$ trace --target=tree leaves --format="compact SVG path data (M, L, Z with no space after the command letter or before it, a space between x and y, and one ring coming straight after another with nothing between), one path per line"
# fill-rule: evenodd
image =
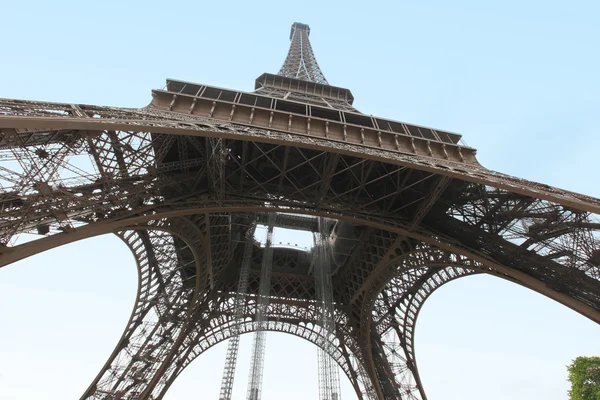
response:
M569 376L569 380L572 385L569 395L571 400L600 400L600 357L578 357L568 366Z

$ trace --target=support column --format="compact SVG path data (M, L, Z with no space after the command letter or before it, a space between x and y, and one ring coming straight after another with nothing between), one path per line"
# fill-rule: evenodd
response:
M261 268L261 273L257 305L256 319L257 329L254 338L251 364L247 395L247 400L260 400L261 396L262 383L264 360L266 341L266 334L271 277L273 262L272 238L274 225L276 214L270 212L268 222L268 229Z
M319 396L320 400L337 400L341 398L340 388L339 373L336 363L329 355L329 347L335 347L336 334L335 313L333 301L333 294L331 274L331 252L329 246L327 227L325 218L319 217L318 221L319 231L316 235L314 255L316 259L314 268L316 297L318 310L319 320L325 341L323 347L319 347L318 352L319 390Z
M126 330L112 355L81 399L137 399L148 387L149 382L154 378L163 361L171 351L176 337L181 334L193 294L193 290L184 287L179 269L185 268L178 259L173 237L168 233L155 230L146 231L128 231L119 235L129 246L138 262L139 274L139 292L132 316Z
M240 271L240 275L234 305L234 324L231 328L232 332L232 336L228 343L225 365L222 379L219 400L231 400L234 379L239 345L240 335L239 324L243 322L243 315L249 276L249 272L254 244L254 228L250 228L248 232Z
M417 317L424 303L431 293L444 284L452 280L474 273L473 270L461 267L450 267L440 268L422 267L417 269L405 271L390 281L385 287L378 297L371 314L373 319L371 326L371 347L376 374L381 392L385 399L427 400L417 369L414 347L414 333Z

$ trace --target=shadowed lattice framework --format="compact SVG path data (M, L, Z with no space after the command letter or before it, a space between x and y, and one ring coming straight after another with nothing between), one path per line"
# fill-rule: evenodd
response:
M2 99L0 103L0 262L2 266L57 246L109 232L117 234L134 253L139 273L138 295L131 317L117 346L82 397L88 399L161 399L177 376L201 353L234 334L254 331L262 247L253 244L246 294L236 308L236 290L248 230L267 221L268 214L277 212L274 226L317 232L317 216L324 217L330 244L335 326L335 336L321 329L310 253L287 245L275 246L269 304L266 310L265 329L297 335L318 345L338 363L361 399L425 399L414 354L414 328L420 308L431 293L447 282L470 274L487 273L524 285L600 323L600 293L599 200L488 170L477 162L474 149L463 145L458 134L365 115L354 109L351 91L328 84L317 64L309 42L309 26L297 23L292 26L290 52L279 74L262 74L256 81L256 91L249 93L168 79L165 90L154 90L148 107L134 109ZM22 233L39 235L33 241L18 240Z

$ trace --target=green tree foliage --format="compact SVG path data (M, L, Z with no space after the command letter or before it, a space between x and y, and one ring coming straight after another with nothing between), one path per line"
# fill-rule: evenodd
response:
M600 357L578 357L568 366L569 376L569 380L571 383L571 389L569 393L571 400L600 400Z

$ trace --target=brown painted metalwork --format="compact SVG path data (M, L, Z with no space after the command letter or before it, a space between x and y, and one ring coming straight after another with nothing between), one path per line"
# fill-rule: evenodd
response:
M263 74L256 81L256 92L248 93L169 79L165 90L154 90L148 107L134 109L2 99L0 103L0 267L62 244L110 232L120 236L133 252L139 273L138 297L131 318L117 346L82 399L160 399L183 369L203 352L236 332L254 332L261 248L255 246L242 323L233 330L236 289L246 234L256 222L266 221L268 213L278 212L275 226L317 232L315 215L327 218L334 250L332 273L336 320L336 339L321 337L315 290L307 253L290 248L275 248L267 328L296 335L325 348L345 372L360 399L425 399L414 352L413 332L421 305L435 289L452 280L475 273L491 274L535 290L600 323L600 248L598 244L600 200L488 170L477 162L475 149L463 145L458 134L362 114L352 107L353 97L348 89L328 85L310 48L308 25L294 23L290 50L279 75ZM19 235L27 232L40 236L35 240L20 244Z

